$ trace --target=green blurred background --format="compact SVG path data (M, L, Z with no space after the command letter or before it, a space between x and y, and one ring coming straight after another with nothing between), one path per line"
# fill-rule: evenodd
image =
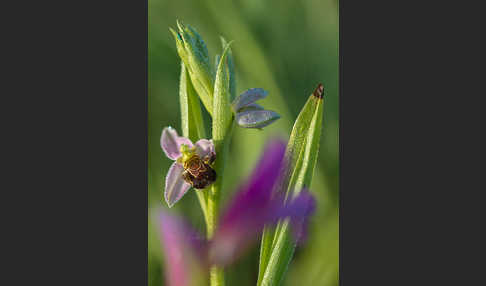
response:
M148 0L148 88L149 103L148 126L149 146L148 187L149 211L156 207L166 207L162 196L165 176L171 162L161 151L159 141L163 127L170 125L180 131L180 110L178 96L180 62L169 27L176 28L176 19L192 26L201 34L207 45L213 63L215 55L222 52L219 36L235 41L232 46L237 78L237 95L248 88L259 87L269 91L269 96L260 102L264 107L278 112L282 118L262 131L237 128L232 142L222 202L227 202L240 181L247 177L257 160L267 138L276 136L288 139L294 120L307 99L320 81L325 85L324 119L318 164L311 188L318 202L317 211L311 220L308 239L305 245L297 249L283 285L338 285L339 275L339 136L338 90L339 84L339 12L337 0L308 0L296 1L260 0L216 1ZM226 271L226 285L256 285L258 266L258 243L244 257ZM164 285L163 258L156 230L149 219L148 240L148 278L150 286ZM191 191L170 211L183 215L197 228L204 231L204 221L195 195Z

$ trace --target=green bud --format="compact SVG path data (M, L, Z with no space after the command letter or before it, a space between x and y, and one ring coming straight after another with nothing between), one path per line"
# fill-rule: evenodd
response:
M188 25L184 25L178 21L177 23L178 29L178 33L172 32L176 40L177 50L188 71L193 85L201 100L208 111L212 116L213 76L210 66L208 52L207 48L202 38L197 31Z

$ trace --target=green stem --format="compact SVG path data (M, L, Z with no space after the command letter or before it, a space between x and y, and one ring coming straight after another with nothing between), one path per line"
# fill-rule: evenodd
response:
M208 196L207 213L208 217L207 224L207 236L208 240L211 239L214 234L218 222L219 204L219 200L221 179L217 179L217 180L208 191L209 195ZM218 267L214 266L210 268L210 286L224 286L224 274L222 269Z
M213 183L208 191L207 212L208 219L207 226L207 236L208 240L212 238L218 224L219 210L219 206L221 194L221 190L223 185L223 180L226 160L228 156L230 139L234 129L234 121L233 119L229 129L227 132L224 140L215 140L215 145L217 157L214 168L217 174L217 180ZM224 271L222 267L212 266L210 270L210 286L225 286L224 277Z
M224 286L225 284L224 277L224 273L223 269L219 267L213 266L210 270L210 285L213 286Z
M215 168L217 171L218 178L208 191L207 212L207 236L208 240L212 238L218 223L219 207L220 192L222 181L222 175L220 171L224 168ZM224 286L224 273L222 268L214 266L210 267L210 286ZM220 161L222 161L226 158L220 158Z
M219 186L215 184L210 188L209 192L207 208L208 213L207 228L207 236L208 240L211 239L214 234L215 229L217 225L218 212L219 202ZM224 286L224 273L222 268L214 266L210 267L210 286Z
M212 137L215 148L216 158L214 169L216 173L216 180L211 187L208 197L207 212L208 216L207 233L208 240L213 237L218 221L220 194L223 185L224 167L228 153L228 146L232 133L234 124L233 115L230 108L229 95L229 74L227 62L227 57L230 47L230 43L225 45L223 53L218 64L214 85L213 107L212 120ZM224 273L222 268L213 265L210 270L210 286L224 286Z
M207 204L207 239L211 239L214 234L215 229L217 224L218 211L219 203L219 188L220 187L216 186L216 181L208 191L209 194Z
M209 192L209 189L205 189L203 190L193 190L195 191L199 201L204 217L206 224L208 224L207 204L207 202L205 192Z

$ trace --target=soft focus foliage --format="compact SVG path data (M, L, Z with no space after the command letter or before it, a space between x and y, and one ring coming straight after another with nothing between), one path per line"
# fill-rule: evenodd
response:
M223 53L220 34L228 41L234 40L231 46L235 67L237 95L249 88L260 87L268 91L270 95L259 103L265 109L277 111L282 117L262 131L251 129L235 128L229 159L226 166L223 190L233 190L241 180L248 176L263 149L266 138L277 135L287 140L297 115L318 83L322 82L325 87L323 127L317 168L310 189L317 200L316 214L311 218L305 247L297 249L283 285L338 285L338 231L339 148L338 135L338 35L338 2L333 0L278 1L250 0L223 1L209 0L197 1L149 0L149 108L148 129L149 141L149 208L166 207L162 195L166 174L172 161L166 157L160 147L160 138L163 127L170 125L181 131L179 100L180 61L173 37L168 28L176 28L176 19L195 27L207 44L210 60ZM226 272L226 285L255 285L258 273L258 246L256 246ZM149 286L165 285L162 272L163 258L154 223L149 220ZM172 208L171 212L182 214L204 233L204 220L196 195L190 193ZM222 205L226 203L232 194L222 193ZM206 130L210 130L208 113L204 113Z

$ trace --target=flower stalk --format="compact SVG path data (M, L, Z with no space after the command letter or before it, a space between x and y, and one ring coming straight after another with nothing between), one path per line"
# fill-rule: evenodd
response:
M285 149L285 142L278 140L272 140L267 145L259 161L249 178L241 184L232 200L224 210L211 239L204 239L191 227L179 218L166 214L165 211L160 211L158 217L160 224L160 232L165 253L167 279L169 286L203 286L208 273L212 285L224 286L223 266L227 266L234 262L239 257L253 244L265 225L274 225L281 219L288 218L297 234L305 225L306 218L314 211L315 202L311 194L306 190L302 190L298 196L292 200L285 202L282 194L275 193L273 188L278 180L283 161Z
M212 129L213 141L215 145L215 149L218 156L215 163L215 170L219 175L215 182L211 187L208 200L208 219L207 231L208 239L211 239L213 235L218 222L220 195L224 174L224 168L227 156L233 120L229 102L230 98L229 71L227 60L227 56L230 49L231 42L225 46L217 68L214 90L213 101L213 114ZM224 285L224 275L223 270L218 267L214 266L210 269L210 286L220 286Z
M222 266L226 265L230 259L224 246L229 244L235 251L242 248L262 231L265 223L275 224L279 218L294 217L296 213L303 214L312 207L313 202L307 192L294 203L285 204L283 197L277 196L275 200L270 200L271 195L261 202L261 216L255 216L254 207L258 204L261 194L270 194L276 179L276 175L264 179L255 175L260 181L269 183L268 187L262 189L259 184L249 185L254 188L246 189L250 194L255 193L254 201L245 204L241 197L244 209L235 204L234 209L247 210L236 216L236 223L247 223L242 227L234 228L237 224L227 222L232 220L225 217L226 223L218 221L220 214L220 198L229 146L235 126L261 129L277 120L281 117L274 111L266 110L255 102L266 97L268 93L260 88L249 89L236 97L236 83L234 62L230 46L232 42L228 42L222 37L223 54L217 56L215 69L210 66L207 48L201 36L190 25L184 25L177 21L177 31L170 29L175 39L177 51L181 59L180 98L182 136L178 135L176 130L167 126L164 130L161 139L161 146L167 156L174 161L167 175L164 195L169 208L179 201L191 188L195 189L206 223L206 241L211 242L218 241L210 248L218 260L209 260L208 265L210 286L224 286L224 274ZM272 168L267 168L276 174L279 170L285 144L273 144L275 150L281 150L281 157L279 152L271 152L275 155ZM208 141L202 113L203 105L211 117L212 139ZM177 229L178 223L172 224L169 217L163 216L169 223L168 227L176 230L176 236L183 236L184 232ZM178 244L174 238L169 236L166 240L180 249L185 242ZM249 231L250 236L241 236L240 231ZM181 264L174 268L178 271L183 268ZM292 225L300 225L293 218ZM263 207L266 203L269 208ZM249 226L252 231L246 230Z

